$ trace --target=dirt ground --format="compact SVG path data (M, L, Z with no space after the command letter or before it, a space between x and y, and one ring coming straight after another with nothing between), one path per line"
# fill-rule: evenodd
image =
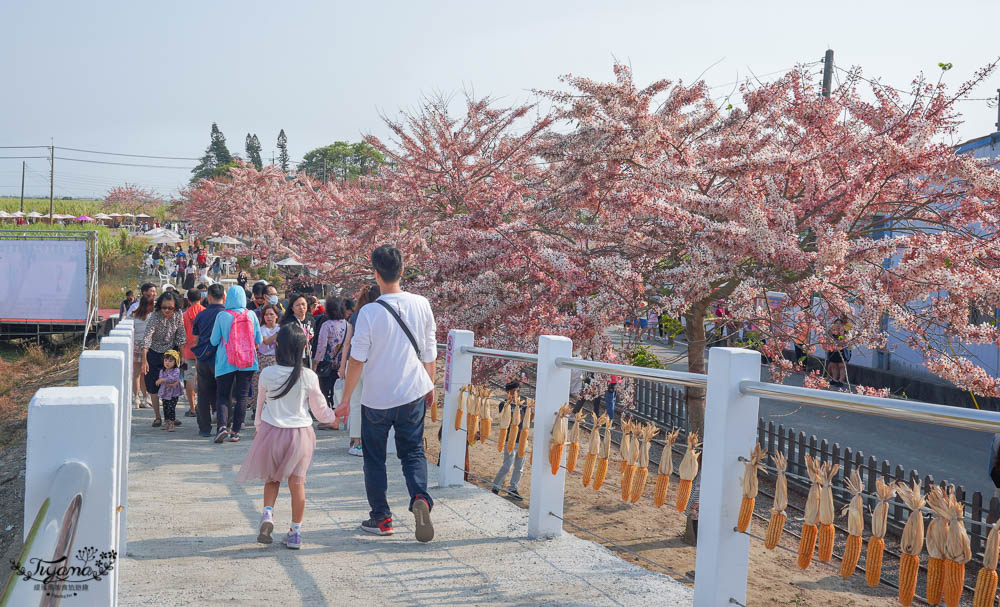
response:
M613 454L606 482L599 492L582 485L581 473L587 446L582 444L576 471L567 475L564 514L566 519L654 562L668 566L668 570L636 557L566 523L563 529L582 538L598 542L618 552L622 558L645 568L667 574L693 587L695 549L682 541L686 518L671 507L676 494L677 476L672 477L667 503L663 508L656 508L652 499L655 468L651 472L644 496L635 504L627 504L620 500L620 463ZM839 607L854 607L898 605L895 589L885 586L868 588L862 573L845 580L839 576L839 561L832 562L837 568L816 561L804 572L797 567L795 553L782 550L767 551L760 540L752 539L748 583L748 607L800 605ZM469 452L469 471L478 476L492 479L502 461L493 436L487 443L474 445ZM428 420L425 433L429 460L436 461L439 456L439 444L436 440L439 424ZM527 461L518 492L530 497L530 466ZM750 532L761 537L765 534L766 521L754 519ZM786 533L780 545L797 552L798 539ZM491 483L470 477L470 482L488 488ZM887 559L886 569L897 565ZM546 454L541 454L541 462L547 462ZM789 519L795 518L797 513L789 512ZM757 513L765 512L759 504ZM526 501L518 503L527 509Z

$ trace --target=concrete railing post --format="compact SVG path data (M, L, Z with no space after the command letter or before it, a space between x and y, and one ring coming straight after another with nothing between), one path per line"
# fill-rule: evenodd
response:
M116 420L118 427L114 442L115 456L118 463L118 473L114 483L114 491L116 507L115 522L115 549L124 554L124 529L120 526L120 519L124 512L125 503L122 486L127 480L127 472L122 469L125 461L123 454L125 436L121 430L126 421L127 413L126 408L130 406L126 389L125 359L122 352L115 350L105 350L101 351L89 350L83 352L79 359L79 367L78 386L114 386L118 391L118 401L116 409Z
M472 381L472 366L473 356L462 352L462 347L472 347L474 343L474 332L463 330L451 330L448 335L447 347L445 355L444 402L442 420L441 454L439 468L439 484L443 487L462 484L464 480L464 469L467 444L467 436L465 432L453 429L460 388Z
M119 464L115 451L118 418L119 394L115 386L45 388L37 391L28 406L26 474L24 508L24 530L27 535L42 504L56 489L53 482L66 463L79 462L90 474L90 481L81 486L82 498L68 565L85 565L76 561L77 549L91 547L102 553L116 548L115 513L117 505L115 486ZM105 581L90 581L85 602L89 605L112 605L114 601L118 566ZM60 527L66 513L50 510L46 518ZM50 553L29 554L28 558L51 559L52 546L37 545Z
M704 447L702 457L694 602L695 607L713 607L730 604L730 598L745 605L750 542L750 537L735 530L742 497L741 480L745 465L739 461L739 456L748 457L756 439L759 398L742 394L739 389L740 381L760 381L760 353L751 350L717 347L710 350L706 399Z
M554 476L547 462L551 432L559 408L568 402L571 370L556 366L555 359L563 357L568 358L572 357L572 341L566 337L552 336L541 336L539 340L535 405L533 428L533 453L539 454L539 463L531 466L531 484L529 508L528 536L532 538L557 537L562 534L562 520L551 515L563 516L565 470L562 466Z
M128 478L128 468L130 453L133 381L133 360L132 339L122 336L111 336L101 339L101 352L121 352L124 357L125 365L125 380L126 392L121 400L123 405L118 409L120 423L118 427L121 447L119 453L119 494L120 504L125 506L119 518L119 537L120 553L125 555L127 547L127 538L126 534L127 524Z

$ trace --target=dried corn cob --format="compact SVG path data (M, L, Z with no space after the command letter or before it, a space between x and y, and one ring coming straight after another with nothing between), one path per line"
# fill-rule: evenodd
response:
M601 437L600 430L607 416L603 414L600 418L592 414L593 425L588 445L588 452L586 457L582 480L584 487L589 486L592 477L596 467L597 459L600 448Z
M657 507L661 507L665 504L671 476L673 472L673 453L672 449L680 430L675 429L665 436L666 444L661 452L656 483L654 490L654 503Z
M805 571L811 563L818 534L817 525L820 507L820 497L822 480L820 476L819 461L807 455L805 458L808 475L812 482L805 505L804 521L801 530L801 538L798 551L798 566Z
M698 434L695 432L690 432L688 436L687 449L679 467L680 479L676 503L676 510L683 513L687 508L692 490L693 481L697 475L699 467L698 456Z
M651 441L659 431L654 424L647 424L641 433L642 441L640 445L636 471L633 475L631 491L631 502L636 503L643 493L647 482L650 457Z
M513 453L516 446L519 435L519 428L521 424L521 416L520 409L524 399L520 399L512 409L511 416L511 422L508 431L506 444L505 448L507 453Z
M621 486L621 495L622 501L629 501L631 494L631 484L637 470L637 463L639 448L637 434L640 428L638 422L631 423L631 432L628 436L623 438L622 454L626 459L623 463L623 472ZM628 448L623 447L626 440L628 443Z
M605 431L600 444L599 455L596 474L593 483L594 490L599 490L605 480L609 463L612 435L611 420L605 415L601 415L605 420Z
M574 422L570 428L569 435L569 446L567 452L566 464L567 472L571 473L575 471L579 452L581 433L582 412L575 414Z
M863 487L860 475L856 468L845 482L847 489L852 493L852 499L842 512L847 514L848 520L848 535L841 565L840 575L845 579L853 575L860 557L864 524L864 507L862 495Z
M438 422L438 407L435 398L432 398L430 405L430 416L432 422Z
M467 440L469 445L473 445L476 440L476 434L479 429L479 414L481 399L481 389L477 386L471 386L466 406L467 410L466 418Z
M818 558L823 562L829 562L832 557L833 551L834 530L833 523L835 516L832 489L832 481L839 468L839 464L833 465L826 461L820 468L821 480L820 504L818 533L819 543Z
M512 417L512 411L516 408L516 404L511 402L506 403L500 416L499 427L499 434L497 444L497 448L498 452L503 452L507 438Z
M629 455L632 445L631 437L633 430L633 426L632 421L623 419L622 424L622 437L619 446L619 453L621 457L621 464L620 469L623 478L627 472L628 466Z
M917 482L913 482L911 487L901 483L897 483L897 493L911 511L901 537L900 544L902 551L898 581L898 598L901 604L907 607L912 603L916 588L920 557L924 542L924 522L921 510L925 503L920 486Z
M948 607L957 607L960 603L963 590L965 573L965 565L971 558L971 547L963 519L964 513L964 508L955 497L953 489L949 488L946 493L931 495L931 507L947 521L947 536L945 544L945 550L943 596L945 603ZM942 508L942 501L947 503L946 508ZM939 495L944 495L944 499L939 499Z
M785 511L788 503L787 497L786 458L782 453L778 452L771 457L777 472L775 488L775 497L772 507L765 539L765 547L770 550L776 547L780 539L787 516Z
M745 465L744 475L741 482L743 494L737 524L738 531L744 532L748 529L753 515L756 497L758 492L758 479L757 474L760 470L766 474L766 468L763 463L764 454L759 444L755 444Z
M988 535L983 555L983 568L978 572L973 601L973 607L993 607L995 600L998 581L998 576L996 570L998 563L998 555L1000 548L1000 525L994 524Z
M866 582L868 586L875 587L880 583L886 527L888 511L888 501L894 497L896 490L895 484L888 484L880 477L876 482L877 504L872 514L872 536L869 540L866 556Z
M567 423L567 417L571 409L564 404L558 411L551 431L549 449L549 463L553 475L557 475L561 464L564 446L568 436Z
M525 410L524 417L522 424L523 429L519 436L517 446L517 457L523 458L526 452L528 434L528 430L531 426L531 421L534 414L534 401L530 399L528 401L528 406Z
M466 406L467 390L468 392L470 386L466 385L460 388L458 398L454 423L455 432L461 430L462 419Z
M929 556L928 562L927 585L927 600L932 606L940 603L943 596L944 578L945 549L948 535L948 521L939 514L935 503L940 507L947 502L943 490L940 486L933 486L927 497L927 502L934 514L927 528L926 539L926 545Z
M480 442L484 444L491 434L493 417L492 407L489 402L489 395L488 390L484 388L483 398L480 409Z

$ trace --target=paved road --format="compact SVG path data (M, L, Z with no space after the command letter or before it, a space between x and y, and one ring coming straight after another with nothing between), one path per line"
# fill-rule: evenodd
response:
M898 464L906 470L916 470L922 475L931 474L936 481L945 480L963 486L968 493L981 490L986 501L992 497L994 488L987 472L987 461L992 435L985 433L823 409L818 407L798 405L762 398L760 405L760 415L764 420L803 432L856 451L861 450L865 456L875 456L879 461L888 460L893 468ZM662 360L680 360L670 367L677 370L686 370L685 343L671 348L666 347L665 342L654 341L651 346ZM803 385L801 376L790 378L785 382L794 385ZM620 331L610 332L620 341Z

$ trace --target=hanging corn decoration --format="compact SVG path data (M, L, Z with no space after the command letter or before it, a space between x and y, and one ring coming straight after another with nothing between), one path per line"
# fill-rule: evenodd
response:
M529 398L528 404L523 417L522 425L523 431L520 433L517 445L517 457L522 458L525 456L528 436L528 430L531 426L532 418L534 414L534 401Z
M622 430L622 437L619 446L619 454L621 458L620 470L623 477L626 473L628 466L629 451L631 448L631 444L632 422L623 418L621 422Z
M953 490L949 489L947 496L948 503L951 513L951 517L948 521L948 531L945 549L945 570L943 594L945 604L949 607L957 607L960 602L964 586L965 566L972 556L970 541L966 531L963 518L964 514L964 507L956 499Z
M455 432L461 430L461 428L463 413L466 407L467 392L470 388L469 384L461 387L459 392L454 423Z
M669 433L665 437L666 444L661 452L658 468L658 473L654 490L654 504L658 507L662 507L665 503L669 487L670 479L673 472L673 447L679 433L680 429L675 429Z
M787 493L787 482L786 473L787 459L780 451L771 456L777 473L775 487L775 495L768 524L765 540L765 547L769 550L774 549L779 543L787 516L785 510L788 504Z
M764 454L759 444L755 444L745 465L744 475L741 482L743 495L737 523L737 527L740 532L745 532L749 527L752 517L759 485L757 473L762 470L766 475L766 468L763 463Z
M568 437L567 422L567 417L571 409L564 404L558 411L551 431L549 449L549 462L552 474L557 475L562 461L562 455L565 443Z
M575 415L574 422L569 431L569 444L566 461L567 472L571 473L575 471L579 453L581 433L582 412Z
M679 467L680 480L676 502L676 510L683 513L686 509L692 492L693 481L697 475L699 467L698 458L698 434L695 432L690 432L688 436L687 449Z
M594 491L599 490L605 480L608 468L611 448L612 433L612 422L605 413L602 417L604 420L605 431L601 441L596 473L593 484Z
M804 520L801 530L801 537L798 552L797 564L803 570L807 569L811 563L818 535L817 525L820 507L820 499L822 480L818 461L809 455L805 457L808 475L812 483L806 499L804 511Z
M608 416L604 415L598 417L592 413L592 428L588 446L588 452L585 459L585 463L582 480L584 487L589 486L596 467L598 454L601 447L601 437L600 430Z
M863 486L860 475L856 468L844 483L852 495L852 499L843 511L848 516L848 535L841 565L840 575L845 579L853 575L860 557L864 524L864 505L862 496Z
M492 407L489 402L489 393L484 386L480 411L480 442L484 444L491 435L493 416Z
M505 405L503 410L500 415L499 428L499 434L497 444L497 448L498 452L503 453L512 417L512 411L516 408L516 404L512 402L505 403Z
M839 464L833 465L826 461L820 468L821 477L823 482L821 487L818 535L818 558L823 562L829 562L833 555L834 532L833 523L835 516L832 488L832 481L840 467Z
M476 440L476 434L479 429L479 415L481 400L481 388L477 386L471 386L469 392L467 403L466 425L467 431L467 441L470 446L474 444Z
M924 542L924 522L921 510L925 503L919 484L915 480L911 486L901 483L897 483L897 493L911 511L900 539L901 554L898 582L898 598L901 604L907 607L911 604L915 593L920 563L920 555L922 551Z
M625 459L623 462L623 471L621 485L621 495L622 501L629 502L631 495L631 488L632 480L637 470L637 463L639 447L637 436L639 429L638 422L630 423L632 432L627 436L623 436L621 450L621 454ZM625 446L626 440L629 445Z
M649 472L648 468L650 460L650 452L652 440L659 431L654 424L648 424L642 431L642 440L639 450L638 462L636 471L633 475L631 494L631 502L636 503L642 495L646 486Z
M438 422L438 412L437 399L432 397L430 405L430 417L432 422Z
M507 435L505 449L507 453L513 453L516 447L519 434L519 429L521 425L521 409L524 399L520 399L512 408L511 415L511 420Z
M993 607L995 600L998 582L998 575L996 571L1000 549L1000 525L994 524L988 535L983 555L983 566L978 573L973 602L973 607Z
M876 490L877 504L872 514L872 535L869 539L866 556L865 568L867 586L874 587L880 583L888 510L888 501L894 497L896 490L895 484L886 484L883 478L879 478L876 482Z
M945 572L945 551L948 533L948 522L939 512L940 508L948 509L943 505L947 503L943 489L939 486L933 486L927 497L927 502L934 515L927 528L926 539L926 545L929 556L927 570L927 600L932 605L938 605L941 601L943 596Z

